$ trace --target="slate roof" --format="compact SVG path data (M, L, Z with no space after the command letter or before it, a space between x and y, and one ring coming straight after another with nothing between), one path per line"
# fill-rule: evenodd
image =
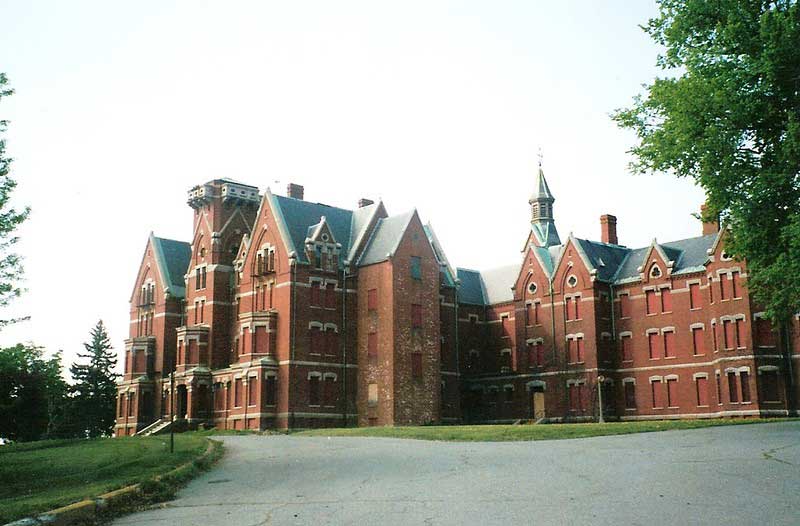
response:
M319 224L321 217L325 216L328 225L337 243L342 244L342 253L348 253L351 239L352 211L318 203L314 203L289 197L279 196L272 194L272 198L276 209L276 214L279 214L290 238L290 242L293 246L289 247L289 251L295 251L299 262L309 263L304 250L305 240L312 226ZM343 258L339 259L340 268L343 264Z
M547 247L560 245L561 241L554 222L550 220L546 220L544 221L532 223L532 229L537 239L542 246Z
M597 278L602 281L612 281L619 267L625 259L630 249L620 246L582 239L574 238L589 260L591 264L597 271Z
M184 278L189 266L191 258L191 251L190 244L185 242L157 237L151 234L152 245L154 249L154 255L157 261L166 289L173 297L180 298L185 297L185 282Z
M515 284L520 271L520 264L513 264L486 270L481 272L481 277L483 281L487 304L496 304L511 301L513 300L513 292L512 288Z
M672 275L679 275L703 271L708 257L707 251L712 247L718 235L718 233L659 244L669 259L674 261ZM643 265L645 256L650 249L650 246L630 250L626 258L619 268L613 279L616 284L628 283L639 280L639 273L637 269Z
M358 261L358 266L365 266L381 262L386 260L394 254L410 222L416 211L411 211L401 214L379 219L364 251Z
M460 303L475 305L486 305L482 280L479 272L475 270L460 268L456 269L458 279L460 280L460 286L458 290L458 299Z
M346 259L351 262L355 256L358 249L358 245L361 236L365 234L371 219L381 206L381 203L379 202L356 209L352 213L351 227L350 231L351 235L349 242L350 249Z

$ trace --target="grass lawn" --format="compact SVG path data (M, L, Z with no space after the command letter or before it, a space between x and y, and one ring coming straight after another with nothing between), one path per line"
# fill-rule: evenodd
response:
M0 524L66 505L162 474L201 455L207 449L207 439L203 436L177 434L175 438L175 453L169 454L169 436L138 437L85 440L57 440L22 443L0 447Z
M522 441L562 439L659 431L702 428L718 426L756 424L760 423L786 421L791 419L705 419L699 420L645 421L631 422L563 424L519 425L479 425L384 427L342 428L306 430L294 434L302 436L341 436L364 437L386 437L446 441Z

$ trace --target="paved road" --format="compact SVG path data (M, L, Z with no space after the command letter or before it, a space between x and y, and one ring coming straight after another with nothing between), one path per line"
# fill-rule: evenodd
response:
M227 454L216 468L200 477L180 492L177 501L117 520L116 525L169 525L188 524L238 526L312 524L402 525L485 524L800 524L800 422L794 422L543 442L489 443L450 443L374 438L224 437Z

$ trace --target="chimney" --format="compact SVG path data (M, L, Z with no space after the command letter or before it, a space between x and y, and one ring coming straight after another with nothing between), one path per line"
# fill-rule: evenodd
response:
M703 223L702 228L702 235L716 234L720 230L719 223L719 217L717 216L709 218L707 216L708 212L708 208L707 204L702 204L700 210L700 218Z
M293 183L289 183L287 187L287 197L294 198L299 200L303 200L304 196L304 186Z
M374 204L374 201L366 198L360 198L358 202L358 208L361 208Z
M601 241L604 243L618 245L617 229L616 225L617 223L617 219L615 216L608 214L600 216L601 230Z

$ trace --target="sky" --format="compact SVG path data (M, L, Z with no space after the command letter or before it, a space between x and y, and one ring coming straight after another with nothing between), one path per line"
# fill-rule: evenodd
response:
M628 169L634 134L617 128L608 114L628 104L656 74L657 48L638 26L657 13L654 0L445 2L312 1L120 2L0 0L0 67L17 93L0 101L0 118L8 119L7 153L14 158L15 204L31 206L31 217L19 230L18 252L25 258L25 294L0 316L30 316L30 320L0 331L0 346L30 341L51 351L63 350L66 364L72 363L96 322L102 318L118 353L128 335L128 303L149 234L190 241L192 213L185 200L188 188L223 176L283 194L289 181L304 185L307 200L353 209L359 198L383 199L390 214L416 209L433 226L452 265L481 269L517 262L530 227L528 198L533 189L539 153L555 202L556 223L561 235L600 239L599 215L616 214L620 243L632 247L700 235L702 225L691 215L698 210L704 195L691 181L667 175L632 175Z

